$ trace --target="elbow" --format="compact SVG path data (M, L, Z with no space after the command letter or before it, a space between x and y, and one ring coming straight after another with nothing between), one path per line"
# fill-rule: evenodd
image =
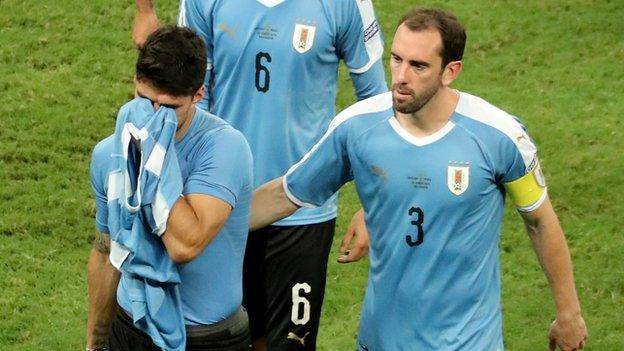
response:
M179 249L171 250L168 252L171 260L177 264L184 264L192 261L200 255L201 251L196 249L192 247L184 247Z
M187 243L180 243L174 247L167 250L172 261L177 264L184 264L192 261L198 257L202 253L205 246L198 242Z
M194 240L188 240L184 242L179 241L172 245L166 245L166 248L171 260L177 264L184 264L192 261L202 254L202 253L206 247L218 232L218 228L210 228L208 235L194 236L189 235L188 237L194 237L198 239Z

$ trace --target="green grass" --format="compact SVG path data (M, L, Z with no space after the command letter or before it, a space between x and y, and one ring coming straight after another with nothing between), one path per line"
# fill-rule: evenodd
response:
M97 141L112 132L117 108L131 96L134 53L130 38L134 2L58 0L54 1L0 0L0 219L0 350L66 350L83 348L87 305L85 268L93 225L93 206L88 179L89 153ZM476 1L426 1L418 3L441 6L454 11L469 29L464 70L455 87L483 97L524 120L537 144L548 180L550 194L565 229L574 259L577 286L590 334L587 350L620 350L624 348L624 206L624 156L622 152L624 99L624 3L618 0ZM505 342L508 350L545 350L547 328L555 313L548 286L515 211L508 206L505 218L501 246ZM358 204L351 184L342 191L341 214L329 271L326 297L319 338L319 350L353 350L368 262L345 265L335 264L340 237ZM395 23L405 9L417 2L399 1L374 1L389 46ZM338 108L343 109L354 99L347 75L341 70ZM172 22L176 12L176 1L158 1L161 17Z

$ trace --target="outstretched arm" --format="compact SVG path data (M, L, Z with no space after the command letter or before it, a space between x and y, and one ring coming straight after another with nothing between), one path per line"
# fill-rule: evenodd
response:
M86 338L87 348L97 349L107 347L108 345L108 337L110 324L116 308L116 291L119 280L120 274L111 264L109 260L110 246L110 236L101 232L97 232L90 255L87 268L88 291L89 309L87 323Z
M153 4L153 0L136 0L136 10L132 34L132 38L135 45L138 47L144 44L148 36L159 27L159 23Z
M542 268L550 284L556 306L557 316L551 327L549 349L554 351L558 345L561 350L575 350L583 348L587 337L587 329L581 313L581 309L575 287L572 265L570 255L563 231L549 199L547 197L542 205L533 211L521 214Z
M290 200L286 194L282 182L284 177L279 177L264 184L255 190L253 194L250 223L250 231L262 228L290 215L296 211L299 207Z

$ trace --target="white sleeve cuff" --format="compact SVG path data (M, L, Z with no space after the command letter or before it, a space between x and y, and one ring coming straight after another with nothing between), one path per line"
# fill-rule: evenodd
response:
M288 199L295 204L300 207L309 208L314 208L319 207L313 204L307 203L301 200L294 195L289 189L287 183L287 179L285 175L282 179L282 182L283 188Z

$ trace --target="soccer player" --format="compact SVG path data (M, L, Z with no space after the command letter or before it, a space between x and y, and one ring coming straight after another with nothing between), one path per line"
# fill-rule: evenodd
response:
M583 348L587 334L575 288L570 257L564 236L548 196L534 145L521 124L512 116L478 97L452 89L450 85L461 72L466 35L462 26L452 14L436 9L412 9L401 19L393 40L391 58L392 92L384 93L357 103L343 111L333 120L323 138L281 178L271 181L257 189L252 200L252 229L286 216L298 208L319 206L345 183L353 179L364 209L370 236L370 269L358 338L358 350L503 350L500 296L499 240L505 194L515 203L525 223L535 250L550 284L558 314L550 330L550 349L575 350Z
M150 101L155 111L164 106L175 109L178 121L175 137L175 146L183 182L183 192L170 211L165 232L161 238L168 254L177 265L180 277L179 289L186 332L186 350L249 350L251 344L247 315L242 306L242 269L248 229L250 199L253 188L251 152L243 135L219 118L194 106L202 98L204 90L203 83L206 70L205 46L201 38L187 28L165 27L153 33L139 52L136 68L135 84L137 95ZM129 295L131 281L126 273L119 273L109 262L111 243L108 225L109 180L107 167L113 148L113 138L109 137L97 144L93 152L91 167L91 180L96 202L96 239L88 262L89 310L87 329L87 350L106 350L110 336L110 350L160 350L145 332L134 325L131 312L134 297Z
M196 31L208 43L208 67L210 72L205 81L207 93L201 106L220 116L242 132L249 141L254 158L254 184L259 185L281 175L319 140L334 114L338 63L342 59L348 67L359 100L387 91L381 58L383 50L380 29L375 17L371 0L233 0L223 1L187 0L180 3L179 23ZM252 335L257 350L264 349L266 340L271 350L314 350L323 298L328 255L331 247L336 215L336 196L331 196L318 208L300 210L289 217L250 234L245 260L244 285L244 305L249 311ZM139 0L134 33L135 42L140 43L142 36L158 23L150 1ZM357 259L367 247L366 242L339 259L344 262ZM344 248L354 232L349 231L343 243Z

